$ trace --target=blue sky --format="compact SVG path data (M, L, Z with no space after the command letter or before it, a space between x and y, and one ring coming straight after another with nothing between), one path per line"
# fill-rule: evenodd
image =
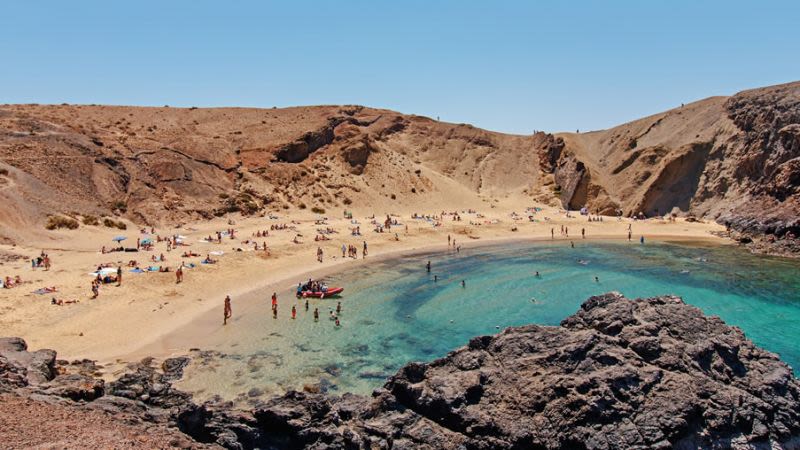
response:
M159 1L74 1L7 1L0 3L0 103L83 103L190 106L246 106L263 107L320 104L361 104L467 123L494 130L519 133L604 128L711 95L728 95L742 89L800 80L800 2L795 1L432 1Z

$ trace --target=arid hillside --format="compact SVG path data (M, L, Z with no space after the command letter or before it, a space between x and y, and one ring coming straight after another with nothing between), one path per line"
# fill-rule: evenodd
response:
M536 146L546 147L554 138L544 135L523 137L492 133L467 125L445 124L426 118L354 106L350 107L325 106L278 109L194 109L93 106L52 106L18 105L0 107L0 166L3 170L1 194L4 205L0 220L8 237L29 227L40 228L50 214L109 216L120 215L139 223L171 223L238 212L246 214L303 209L341 213L342 209L397 211L430 208L475 206L482 201L514 195L537 194L530 189L540 185Z
M428 211L504 204L557 204L574 209L586 206L594 213L662 215L671 212L711 218L749 235L790 236L800 229L800 88L800 82L736 93L733 97L713 97L603 131L574 134L516 136L486 131L468 125L443 123L428 118L357 106L324 106L275 109L6 105L0 109L0 237L14 241L33 231L42 233L50 216L123 217L142 224L168 224L236 213L248 215L303 210L339 215L344 208L368 213Z
M603 131L580 134L561 134L566 146L549 164L563 204L572 208L587 206L592 210L610 213L620 210L626 215L642 213L649 216L679 211L713 219L746 233L782 236L800 233L800 82L741 92L731 97L713 97Z

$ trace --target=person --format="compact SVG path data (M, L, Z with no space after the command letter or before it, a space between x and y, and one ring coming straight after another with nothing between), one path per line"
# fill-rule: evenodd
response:
M461 280L461 284L462 288L465 288L465 280Z
M640 238L640 244L644 244L644 238L642 235Z
M278 311L277 305L275 305L272 307L273 319L277 319L277 309Z
M99 282L98 284L97 280L93 280L91 288L93 294L91 298L94 299L98 297L99 295Z
M291 312L292 318L292 319L296 319L296 308L293 304Z
M305 301L305 310L308 311L309 309L309 302L307 298Z
M118 266L117 273L117 286L121 286L122 278L122 271L121 266Z
M335 320L335 325L336 327L340 327L340 322L338 316Z
M277 307L277 296L275 292L273 292L271 299L271 304L273 309L276 309Z
M183 278L183 262L176 271L176 284L178 284L182 282Z
M224 316L223 325L226 325L229 318L231 318L232 315L231 300L229 295L225 297L224 304Z
M631 231L629 229L628 231L628 241L631 241L632 235Z
M594 278L595 282L599 283L599 279L598 276L595 276Z
M551 240L554 239L554 228L551 227Z
M314 317L314 321L317 322L319 321L319 313L318 308L315 308L313 315Z
M434 275L434 282L438 282L438 275Z
M571 241L570 240L571 248L575 248L574 243L575 242Z
M337 304L336 311L337 315L341 313L341 302L337 302Z
M429 260L426 265L426 269L429 274L431 270L431 264L430 260Z
M342 244L342 257L345 258L346 256L346 248L345 244Z
M362 258L364 258L366 257L368 252L366 240L365 242L364 240L363 245Z
M541 277L539 272L537 270L535 273L535 277L539 278Z
M582 228L581 231L582 239L585 239L585 228Z
M451 242L451 236L448 234L447 238L448 242L448 247L450 246Z

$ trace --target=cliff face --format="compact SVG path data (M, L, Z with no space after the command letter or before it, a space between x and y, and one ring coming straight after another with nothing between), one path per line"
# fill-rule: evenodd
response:
M787 245L796 245L794 238L800 234L800 84L794 83L746 91L727 98L711 98L603 131L580 134L560 134L566 145L553 166L557 183L561 185L562 205L569 206L587 205L592 211L611 213L661 215L673 212L707 217L729 225L733 230L750 235L767 235L771 240L788 238Z
M430 363L410 363L368 398L348 394L334 399L318 394L293 392L271 400L252 411L231 411L222 404L195 405L168 383L179 374L185 360L168 360L160 373L147 360L96 396L87 378L71 390L58 389L61 385L76 386L62 375L32 384L23 380L25 372L38 371L38 366L11 361L0 349L0 380L15 380L14 393L37 400L62 398L69 392L86 409L120 410L134 425L149 426L165 435L178 428L196 440L183 446L216 444L231 448L466 448L471 449L518 448L551 449L706 448L800 448L800 383L779 357L756 347L738 330L674 297L628 300L615 293L589 298L576 314L564 320L560 327L529 326L510 328L497 335L473 338L468 345ZM92 429L79 428L80 432L92 434Z

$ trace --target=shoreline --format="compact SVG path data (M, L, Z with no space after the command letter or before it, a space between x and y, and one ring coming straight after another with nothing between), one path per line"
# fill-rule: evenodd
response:
M45 240L27 242L24 246L0 246L0 250L30 257L43 249L55 257L51 272L31 271L25 260L8 263L27 279L34 278L25 287L0 291L0 326L10 335L23 336L34 348L58 348L67 359L91 359L107 364L119 364L135 356L152 356L168 354L165 350L143 355L143 349L157 349L160 342L222 306L222 299L230 294L234 306L247 302L259 292L295 284L298 279L317 278L357 267L362 264L400 257L447 251L446 238L449 233L465 249L517 242L626 241L627 225L633 223L635 244L641 234L649 241L699 241L722 245L734 245L732 240L712 234L724 229L716 223L667 222L655 219L636 221L606 217L604 222L588 222L582 217L566 217L553 207L538 213L551 219L532 222L510 218L516 208L492 209L476 223L474 214L464 214L463 222L444 217L439 228L429 222L411 219L407 213L395 217L408 227L407 234L400 226L384 233L373 233L369 217L358 216L363 235L353 237L348 230L355 225L343 218L328 218L326 225L315 224L314 215L290 213L274 220L258 217L236 218L237 240L225 240L222 245L200 243L199 238L230 226L224 218L159 229L161 235L186 234L190 245L165 254L173 271L181 259L180 251L189 250L202 254L215 250L225 250L219 264L198 266L185 272L186 280L180 284L175 283L174 273L127 275L122 287L104 286L98 300L88 299L88 272L100 262L124 265L128 258L149 258L163 251L163 242L153 252L101 254L96 250L119 232L104 229L54 232ZM239 240L251 239L251 234L279 223L291 223L294 228L287 231L271 231L268 237L255 239L267 242L272 252L269 256L249 250ZM29 292L36 287L58 285L58 298L79 298L79 303L60 307L50 305L50 295L37 296ZM361 246L363 241L369 242L370 256L356 260L332 256L340 253L342 244ZM587 238L558 236L550 239L550 228L558 229L561 224L575 231L586 228ZM326 241L314 241L315 230L326 226L337 231ZM326 256L322 265L313 259L316 247L324 247ZM303 236L299 245L289 241L294 234ZM140 235L138 227L125 233L134 238ZM231 246L244 246L245 252L230 251ZM400 241L394 239L396 228ZM8 274L7 266L0 266Z
M296 281L309 278L320 279L346 271L356 269L367 264L434 254L448 250L448 246L438 244L426 246L401 249L395 249L357 260L346 259L337 261L329 266L297 272L284 278L249 287L247 291L238 294L233 303L249 303L244 307L252 307L252 303L260 301L269 291L280 292L293 287ZM196 341L181 335L188 334L192 337L200 336L204 331L196 328L200 322L209 322L211 312L222 307L214 307L198 312L194 319L164 332L133 351L117 357L117 363L134 362L146 357L151 357L160 360L171 357L184 356L189 353L191 347L198 347L197 343L183 348L167 348L167 343L171 340L187 343ZM554 239L538 236L508 236L491 238L480 242L473 241L475 245L469 245L469 249L492 247L518 243L537 244L547 243L568 245L570 238L558 238ZM647 240L662 243L701 243L716 246L736 246L735 242L712 235L706 237L663 234L650 236ZM582 239L581 242L609 242L617 244L625 243L628 239L608 235ZM631 245L641 245L637 242L630 241Z

